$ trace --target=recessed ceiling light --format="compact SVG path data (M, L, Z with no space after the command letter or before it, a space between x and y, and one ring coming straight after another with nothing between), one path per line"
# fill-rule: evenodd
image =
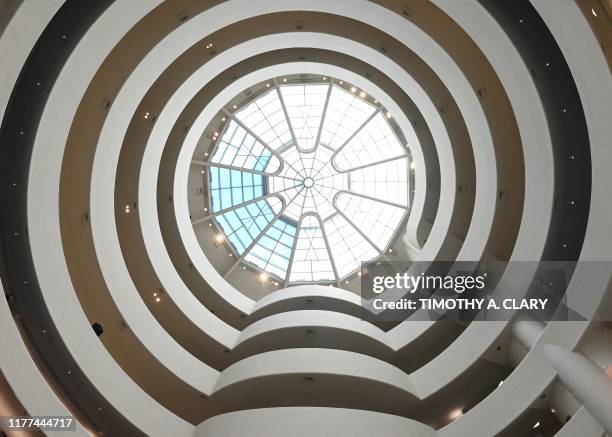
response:
M594 8L593 7L591 11L593 15L593 16L598 17L598 15Z
M462 416L463 416L463 412L461 408L459 408L454 410L449 414L449 418L452 420L455 420Z
M351 92L354 93L357 91L356 87L352 86L354 87L351 87Z

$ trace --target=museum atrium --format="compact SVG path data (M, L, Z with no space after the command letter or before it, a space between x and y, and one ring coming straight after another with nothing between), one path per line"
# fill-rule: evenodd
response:
M0 182L2 206L0 265L0 416L73 416L77 424L71 432L48 430L45 435L213 437L461 437L514 436L601 437L612 433L612 0L0 0ZM396 321L363 318L364 264L397 266L436 262L499 262L506 266L495 287L523 295L542 282L538 262L569 264L559 294L577 316L562 319L538 318L518 311L497 320L422 319L413 314ZM3 429L0 435L31 435Z

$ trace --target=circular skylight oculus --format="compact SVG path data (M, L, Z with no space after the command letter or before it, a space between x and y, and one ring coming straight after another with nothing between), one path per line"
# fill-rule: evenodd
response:
M406 146L402 145L385 109L354 87L340 86L331 79L321 83L298 83L274 82L251 101L226 116L225 126L215 142L209 163L208 182L209 206L212 217L236 255L245 262L288 283L318 282L338 282L359 269L362 262L368 262L383 256L399 234L408 210L409 161Z

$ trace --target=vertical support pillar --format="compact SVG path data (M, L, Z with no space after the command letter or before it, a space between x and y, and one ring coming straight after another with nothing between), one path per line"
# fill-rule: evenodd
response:
M560 379L566 386L583 404L600 424L605 428L608 433L612 433L612 382L601 368L583 355L578 353L569 351L561 347L547 344L544 348L544 353L551 364L558 373Z

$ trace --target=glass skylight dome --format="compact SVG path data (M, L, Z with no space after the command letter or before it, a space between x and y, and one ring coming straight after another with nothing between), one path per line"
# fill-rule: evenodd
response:
M212 217L224 235L220 236L244 262L287 283L335 283L357 271L361 264L381 257L395 241L406 218L409 204L409 172L408 151L389 122L391 116L377 102L355 88L326 78L324 82L288 83L269 82L260 95L228 115L224 128L212 150L208 174L209 204Z

